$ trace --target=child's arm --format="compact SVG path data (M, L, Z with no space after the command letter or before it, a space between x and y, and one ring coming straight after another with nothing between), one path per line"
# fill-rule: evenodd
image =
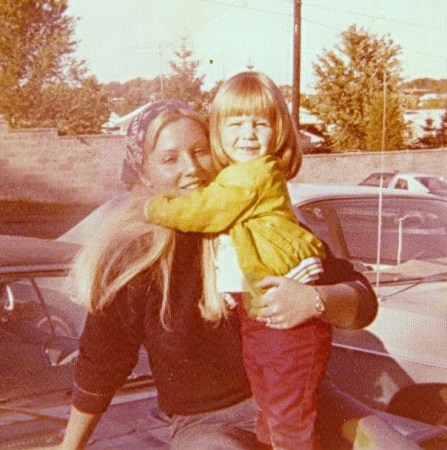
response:
M322 261L320 257L312 256L314 257L308 257L300 261L300 263L286 274L285 277L293 279L300 282L309 284L318 280L320 275L323 271L323 266Z
M227 229L233 224L251 212L250 206L256 202L257 196L256 191L238 186L220 184L212 181L207 187L198 189L184 196L172 198L165 195L155 195L148 200L145 205L145 218L158 225L179 230L185 232L218 233Z

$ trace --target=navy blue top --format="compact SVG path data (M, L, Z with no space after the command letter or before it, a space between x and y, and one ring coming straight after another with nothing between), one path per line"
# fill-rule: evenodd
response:
M149 273L143 273L121 290L110 306L101 314L89 314L81 340L80 354L76 364L73 405L83 412L98 413L106 410L115 392L125 381L136 363L141 343L146 347L158 394L159 407L169 415L177 414L186 415L216 410L233 405L251 396L251 392L243 364L238 318L235 312L217 326L202 319L198 306L202 290L200 242L201 235L178 232L171 288L171 330L164 330L159 319L160 294L151 281ZM355 286L375 296L367 281L345 260L335 259L327 248L327 256L324 262L325 271L320 280L321 284L353 281Z

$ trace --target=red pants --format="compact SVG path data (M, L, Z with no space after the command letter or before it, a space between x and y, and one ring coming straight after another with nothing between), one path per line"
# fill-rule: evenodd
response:
M314 426L317 412L317 387L326 369L330 354L332 335L330 326L317 319L313 319L291 329L279 330L266 327L265 323L252 319L246 314L239 296L235 296L238 300L238 312L241 324L244 362L254 397L259 409L256 432L259 441L284 450L302 450L313 449L315 444Z

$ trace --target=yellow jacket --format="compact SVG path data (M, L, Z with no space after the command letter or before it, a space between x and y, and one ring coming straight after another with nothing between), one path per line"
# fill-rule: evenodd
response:
M146 218L156 224L186 232L215 233L229 233L237 252L239 264L244 275L251 283L261 280L268 275L284 275L299 264L301 260L313 256L324 258L323 244L308 231L299 225L293 210L287 188L287 184L275 156L269 155L252 161L241 163L235 163L223 169L207 187L198 189L185 196L172 198L162 195L157 195L150 198L145 207Z

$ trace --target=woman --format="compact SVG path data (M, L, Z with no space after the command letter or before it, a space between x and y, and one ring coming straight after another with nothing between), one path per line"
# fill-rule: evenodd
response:
M67 449L83 448L118 387L123 383L135 364L141 343L148 351L160 407L172 420L172 449L254 449L259 447L254 434L255 409L243 365L237 316L230 311L218 323L203 319L201 313L206 295L207 274L201 272L202 260L210 257L200 235L167 230L145 222L143 214L143 203L149 193L165 193L181 195L208 183L215 175L209 149L207 126L201 117L181 102L167 101L150 105L132 121L128 131L127 161L136 181L130 200L103 224L96 238L79 256L75 269L79 287L78 297L88 304L90 311L81 341L80 354L76 367L73 405L62 448ZM274 316L281 319L283 326L292 327L318 315L323 320L338 327L357 328L365 326L373 320L377 311L377 300L367 282L345 261L335 259L329 252L325 262L325 283L318 288L325 307L322 314L315 287L280 277L269 277L262 282L263 287L277 287L275 291L264 298L258 320Z

